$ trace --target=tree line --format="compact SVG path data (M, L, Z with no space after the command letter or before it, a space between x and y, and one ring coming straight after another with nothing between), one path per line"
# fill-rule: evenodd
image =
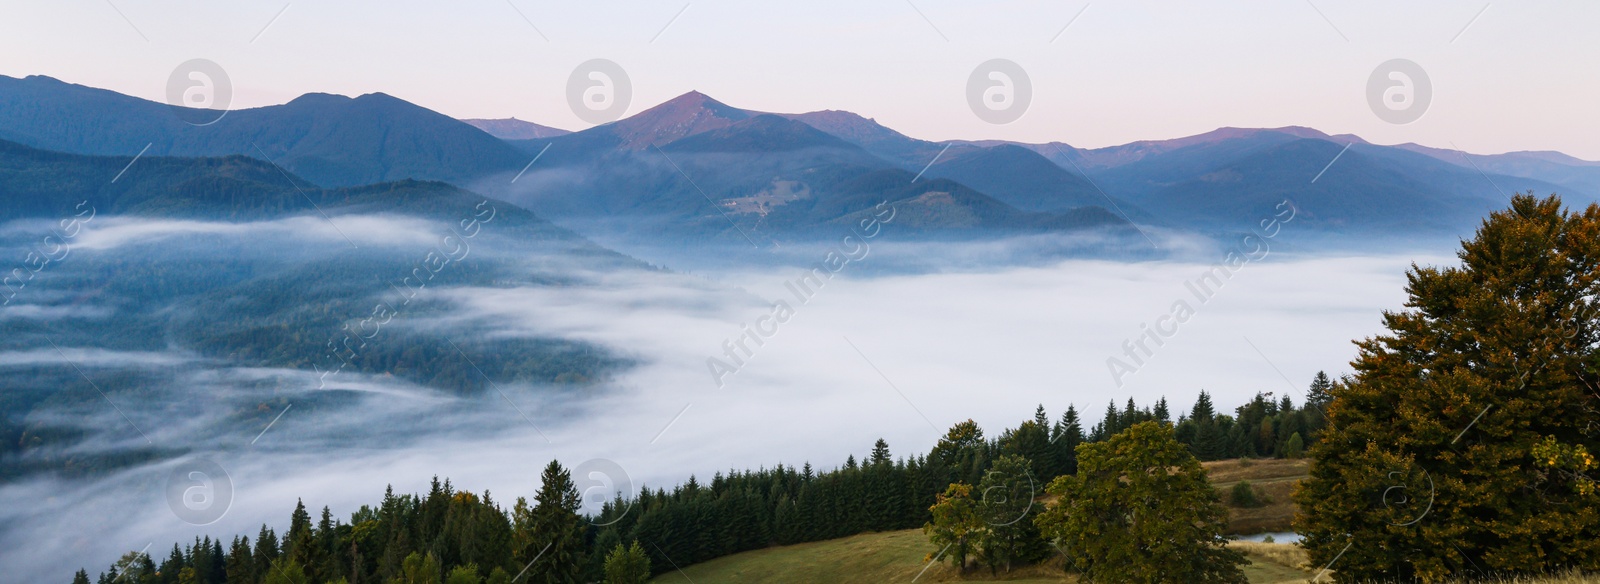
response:
M325 507L315 522L302 502L292 513L285 533L263 525L254 538L241 534L228 541L206 537L172 548L160 562L150 555L130 551L93 582L148 584L483 584L583 582L640 582L664 571L748 550L849 536L865 532L920 528L930 522L953 483L1014 491L1013 501L1031 501L1052 479L1077 472L1079 445L1103 442L1142 422L1161 422L1175 427L1183 449L1198 457L1298 455L1300 443L1314 440L1321 414L1295 407L1291 399L1260 394L1230 415L1216 413L1210 395L1203 391L1194 406L1173 423L1164 397L1149 407L1109 404L1104 419L1086 430L1075 405L1052 421L1041 404L1031 418L990 438L971 419L955 424L926 454L896 457L881 438L859 461L853 454L840 466L820 471L809 464L717 473L706 483L693 476L671 489L642 487L636 494L618 493L594 515L585 517L569 471L555 460L545 468L533 502L518 498L508 509L489 494L457 490L449 480L434 480L426 494L396 494L390 488L377 505L364 505L344 521ZM1001 556L985 556L986 561L1013 564L1035 560L1040 547L1036 546ZM1321 373L1311 385L1311 405L1332 385ZM73 584L91 583L87 570L79 570ZM1009 534L1021 547L1034 533Z

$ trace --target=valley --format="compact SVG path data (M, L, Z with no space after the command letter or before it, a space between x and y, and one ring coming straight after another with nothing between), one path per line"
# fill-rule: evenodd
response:
M424 7L283 6L273 17L198 21L167 7L120 6L66 37L103 36L106 21L144 37L144 46L0 67L0 419L0 580L116 584L544 584L675 582L1495 582L1587 582L1596 564L1594 394L1600 164L1581 143L1544 138L1584 125L1488 115L1462 70L1437 69L1439 107L1423 118L1433 87L1397 58L1359 76L1319 61L1302 66L1341 79L1371 76L1365 105L1355 89L1297 82L1272 104L1242 109L1262 88L1191 77L1226 62L1207 52L1243 32L1165 50L1159 88L1094 84L1079 32L1119 17L1127 34L1190 8L1085 7L1042 33L920 1L902 8L932 51L870 12L783 33L800 12L747 29L705 18L718 7L688 4L635 40L630 18L572 18L573 6L494 5L520 36L485 32L446 13L405 21ZM249 20L255 37L231 43L229 68L191 54L168 76L164 103L143 71ZM1352 47L1390 30L1338 28L1353 7L1310 8ZM884 38L876 52L830 53L853 26ZM863 79L812 81L860 66L848 56L896 52ZM300 14L360 13L361 24L321 29ZM983 54L972 48L1029 52L1052 69ZM1305 32L1235 16L1234 21L1307 43ZM1249 78L1292 79L1264 54ZM1556 102L1581 90L1543 89Z

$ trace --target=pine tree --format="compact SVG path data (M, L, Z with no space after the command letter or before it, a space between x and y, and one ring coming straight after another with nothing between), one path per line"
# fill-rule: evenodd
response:
M1163 395L1156 403L1153 414L1155 421L1166 423L1171 423L1169 410L1166 398Z
M1385 333L1360 343L1352 377L1333 385L1327 411L1329 425L1311 445L1311 476L1296 494L1300 512L1296 525L1315 565L1340 555L1337 577L1342 581L1372 580L1441 581L1470 571L1509 575L1548 571L1562 567L1600 568L1600 498L1593 479L1600 439L1592 427L1600 397L1590 389L1600 385L1594 366L1600 334L1594 314L1600 281L1600 206L1591 205L1580 214L1563 211L1558 197L1515 196L1510 210L1492 213L1458 254L1462 265L1442 268L1413 267L1408 274L1406 311L1384 313Z

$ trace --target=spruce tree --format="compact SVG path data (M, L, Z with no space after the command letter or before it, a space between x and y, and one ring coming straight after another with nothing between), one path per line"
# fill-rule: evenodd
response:
M1209 395L1205 390L1201 390L1196 402L1191 411L1189 418L1199 423L1209 421L1215 416L1215 410L1211 399Z
M290 529L283 541L284 555L295 562L311 576L319 555L315 553L312 528L310 517L302 500L297 500L297 505L291 516Z
M1064 474L1073 474L1077 471L1076 452L1077 446L1085 441L1085 437L1078 414L1073 405L1069 406L1056 427L1052 440L1059 463L1059 473ZM1042 482L1052 481L1054 477L1041 477Z
M159 572L161 575L162 584L177 584L178 575L187 567L185 556L177 543L174 543L173 547L167 559L160 565Z
M332 519L330 507L325 506L322 511L320 520L314 533L312 542L313 554L316 563L313 570L308 570L313 576L322 580L331 580L339 576L340 568L339 563L337 522Z
M1191 452L1201 461L1211 461L1222 460L1228 456L1229 445L1227 433L1214 421L1208 420L1195 424L1194 442L1190 447Z
M887 442L880 437L875 443L874 447L871 454L870 465L877 466L883 464L887 464L892 462L891 456Z
M264 578L280 554L279 541L274 531L267 526L263 524L258 534L253 555L254 565L253 572L257 578Z
M527 575L523 581L536 584L574 584L578 581L586 544L583 535L582 519L578 513L581 506L581 498L567 470L557 461L551 461L541 474L541 485L535 497L535 505L529 513L523 537L525 544L518 556L520 561L528 564Z
M1332 401L1331 391L1333 387L1333 383L1324 371L1318 371L1309 387L1306 403L1309 407L1313 407L1319 410L1325 410L1326 406ZM1286 395L1284 399L1289 399Z

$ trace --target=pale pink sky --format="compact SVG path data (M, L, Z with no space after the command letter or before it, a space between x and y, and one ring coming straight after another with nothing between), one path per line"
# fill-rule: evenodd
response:
M1484 152L1547 148L1600 160L1600 42L1600 5L1592 3L1387 2L1281 1L1184 3L907 0L759 3L705 0L554 2L508 0L305 3L282 0L219 3L196 1L67 0L0 4L0 75L42 74L160 100L168 74L182 61L203 56L225 66L236 86L235 108L279 103L309 91L355 94L383 91L457 117L515 117L570 129L586 126L567 107L563 86L574 65L597 56L619 62L633 79L633 112L694 88L735 106L769 111L852 110L914 136L929 139L1061 140L1084 148L1193 134L1224 126L1308 125L1333 133L1353 132L1378 143L1412 142ZM1034 84L1034 104L1020 120L1002 127L985 123L969 112L963 87L975 65L999 56L1025 67ZM1421 64L1433 81L1434 101L1422 119L1402 127L1379 120L1365 102L1366 80L1378 63L1403 57Z

